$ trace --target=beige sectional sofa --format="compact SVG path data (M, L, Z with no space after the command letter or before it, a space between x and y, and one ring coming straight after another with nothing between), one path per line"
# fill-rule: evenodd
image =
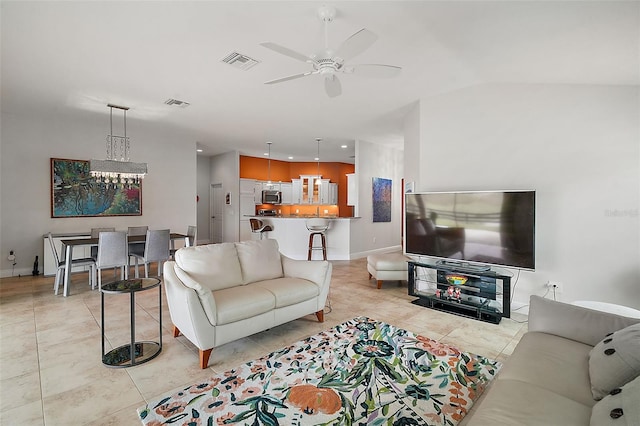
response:
M276 240L266 240L215 244L182 248L176 252L175 261L166 262L164 266L164 279L169 309L174 328L174 338L181 333L200 349L200 368L206 368L213 348L307 315L315 313L320 322L324 321L323 312L329 289L333 265L326 261L294 260L280 254Z
M472 426L500 425L564 425L640 425L640 376L640 319L634 319L532 296L530 302L528 331L522 338L483 398L471 411L463 423ZM597 390L603 395L613 392L599 401L593 397ZM624 382L628 383L629 389L622 391ZM635 376L634 385L627 381ZM623 411L624 399L627 405Z

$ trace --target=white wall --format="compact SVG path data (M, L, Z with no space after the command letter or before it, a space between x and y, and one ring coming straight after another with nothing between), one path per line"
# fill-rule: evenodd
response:
M142 185L142 216L74 218L50 218L50 157L85 160L106 158L105 139L109 130L109 116L106 107L104 114L86 112L81 119L58 115L54 112L37 115L18 115L2 114L1 140L0 201L0 275L5 276L31 274L35 255L39 256L41 273L43 260L43 233L88 232L92 227L111 226L124 231L128 226L145 225L155 229L166 228L185 233L188 226L196 221L196 163L195 138L186 133L182 134L163 129L161 123L138 120L130 113L127 118L127 130L131 140L131 161L148 163L148 174ZM15 250L18 263L13 271L7 256L10 250Z
M231 193L231 205L224 205L223 230L223 242L232 242L239 241L239 228L240 224L239 205L238 201L239 197L239 154L236 150L227 153L211 157L210 163L211 171L211 184L222 184L223 194Z
M210 186L211 172L210 157L204 156L197 156L197 195L199 199L197 203L197 238L199 244L204 244L209 242L210 230Z
M358 212L360 219L351 221L351 233L350 252L352 258L363 257L371 253L393 249L398 249L401 245L402 220L401 205L403 193L402 183L403 173L403 151L363 141L357 139L355 149L356 162L355 167L358 189ZM372 194L372 181L374 177L392 179L392 205L391 222L385 223L373 223Z
M598 300L640 308L640 217L640 169L639 92L638 87L561 85L518 85L498 84L473 87L421 101L417 114L419 119L408 120L406 125L414 130L419 126L420 150L410 143L405 148L405 157L420 156L420 169L406 172L419 177L416 190L464 190L533 189L537 190L536 247L536 272L522 272L515 292L515 302L527 303L530 294L544 294L546 280L559 281L565 286L559 300Z

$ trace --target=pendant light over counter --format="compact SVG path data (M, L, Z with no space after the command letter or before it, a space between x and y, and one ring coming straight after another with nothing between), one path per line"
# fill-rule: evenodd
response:
M317 175L315 184L319 186L320 184L321 186L320 164L320 143L322 139L320 138L316 138L317 146L317 159L316 157L317 163Z

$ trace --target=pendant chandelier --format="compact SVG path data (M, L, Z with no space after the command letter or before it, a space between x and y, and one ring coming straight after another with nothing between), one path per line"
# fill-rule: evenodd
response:
M110 133L106 139L106 146L107 156L106 160L98 160L92 159L90 162L90 172L91 176L95 177L97 182L102 184L125 185L138 184L147 172L147 163L134 163L129 161L129 155L130 141L126 134L126 112L130 108L111 104L107 104L110 109ZM113 135L113 109L123 110L124 136Z

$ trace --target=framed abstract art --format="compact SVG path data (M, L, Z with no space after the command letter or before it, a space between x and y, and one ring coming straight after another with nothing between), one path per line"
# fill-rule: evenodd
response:
M391 222L391 208L392 180L381 178L373 178L372 185L373 216L373 222Z
M98 183L89 173L89 161L67 159L51 158L51 218L60 218L104 216L137 216L142 215L142 198L141 183L126 185Z

